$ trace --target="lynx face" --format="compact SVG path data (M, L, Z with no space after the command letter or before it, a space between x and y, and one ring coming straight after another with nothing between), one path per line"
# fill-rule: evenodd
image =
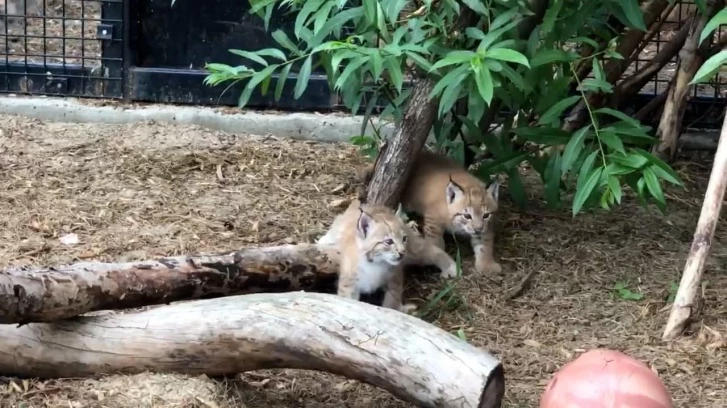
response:
M399 264L405 258L407 251L407 238L406 229L403 221L400 217L400 208L395 215L379 212L373 215L368 213L362 209L357 224L357 244L360 250L369 262L382 263L386 263L394 266Z
M488 187L481 185L466 187L461 186L450 179L446 189L446 199L452 227L455 233L465 234L474 237L480 237L489 229L492 216L498 209L499 184L495 181Z

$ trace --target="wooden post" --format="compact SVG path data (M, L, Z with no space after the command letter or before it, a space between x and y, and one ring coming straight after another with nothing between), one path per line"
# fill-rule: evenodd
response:
M674 339L684 330L692 316L694 304L702 279L705 264L709 253L717 222L719 217L727 183L727 115L722 128L707 189L688 258L685 265L682 278L670 313L662 339L666 341Z

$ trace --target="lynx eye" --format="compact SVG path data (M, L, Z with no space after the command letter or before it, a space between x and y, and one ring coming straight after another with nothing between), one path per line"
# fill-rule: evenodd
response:
M394 245L394 241L393 240L389 238L389 239L384 240L384 244L388 246L390 246Z
M485 218L485 220L490 218L491 214L492 213L484 213L482 217L484 220Z
M403 236L402 237L402 242L405 243L407 242L407 236L405 235Z
M472 218L471 214L467 213L464 213L463 216L465 219L469 220L473 219Z

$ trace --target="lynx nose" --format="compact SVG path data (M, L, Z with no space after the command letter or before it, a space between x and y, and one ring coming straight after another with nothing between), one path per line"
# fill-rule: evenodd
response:
M404 256L404 254L398 251L394 257L395 260L398 261L402 260Z

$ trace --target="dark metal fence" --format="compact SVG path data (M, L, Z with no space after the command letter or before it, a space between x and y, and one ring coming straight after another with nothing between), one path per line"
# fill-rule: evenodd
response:
M177 0L172 8L171 0L0 0L0 8L8 17L0 19L0 93L5 93L109 98L137 101L236 106L243 85L210 87L203 85L205 73L202 69L206 62L222 62L235 65L240 63L239 58L227 51L232 48L252 50L276 45L264 29L261 19L249 13L249 2L242 0ZM286 110L329 110L339 108L341 104L337 95L329 90L323 71L313 72L306 93L296 101L292 95L296 76L291 74L281 101L274 102L272 95L253 95L248 105L253 108L274 108ZM686 126L697 122L704 127L719 126L726 102L724 76L720 75L714 83L697 86L685 117ZM693 2L684 0L677 5L629 69L627 75L652 64L687 21ZM654 79L650 81L625 109L635 112L654 98L662 97L676 69L676 58L672 58ZM270 31L279 28L292 31L294 17L278 15L272 18ZM719 42L727 31L720 28Z

